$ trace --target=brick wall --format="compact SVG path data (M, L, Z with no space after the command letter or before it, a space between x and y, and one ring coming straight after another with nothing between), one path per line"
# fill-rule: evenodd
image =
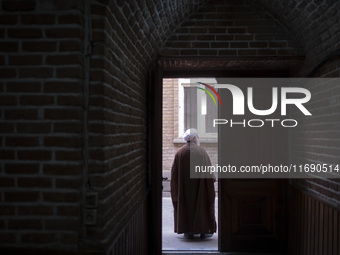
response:
M328 85L321 82L312 82L313 86L308 87L312 95L312 100L317 102L310 104L309 108L314 117L301 119L301 123L298 128L293 130L291 139L292 143L292 158L293 162L302 163L331 164L338 165L340 153L340 132L339 128L340 124L339 113L340 102L339 95L339 87L333 82ZM340 205L340 183L339 179L312 178L304 180L294 180L293 183L332 203L333 204ZM315 73L313 78L340 78L340 57L334 57L326 63Z
M0 102L1 106L0 143L0 183L1 188L0 199L0 247L57 247L61 249L75 249L78 245L82 220L81 212L82 194L82 168L83 164L82 149L82 123L83 113L82 88L84 64L84 7L81 1L70 0L61 5L56 1L1 1L1 32L0 49L1 53L0 84Z
M256 0L255 2L259 4L264 9L269 11L273 17L274 17L288 29L292 35L300 44L306 57L303 67L299 70L297 75L302 76L306 75L326 57L339 48L340 34L339 22L340 10L340 2L336 0L318 1L298 0L292 1L270 0Z
M130 6L112 1L103 4L99 1L95 1L91 8L92 16L92 31L93 35L92 52L90 63L91 67L89 95L89 179L92 189L99 193L98 221L96 225L87 227L85 238L86 242L100 247L101 243L111 245L127 223L135 207L147 190L146 167L147 148L146 139L147 127L145 122L146 116L146 97L147 91L145 86L146 80L146 63L154 54L153 49L137 52L141 45L132 45L133 41L138 41L137 35L133 33L128 22L132 11L139 6Z
M157 55L157 50L167 36L180 20L199 6L200 2L189 3L161 1L131 1L73 0L67 1L1 0L0 61L1 120L1 158L0 234L1 247L24 247L69 250L80 249L109 250L114 241L133 217L145 219L135 208L144 203L147 189L147 98L147 82L148 72ZM84 194L87 190L98 192L97 224L93 226L83 224ZM131 245L139 240L128 239Z
M253 4L252 1L243 0L239 1L213 1L201 8L186 20L181 25L168 39L161 53L162 57L175 56L189 57L196 56L206 57L255 56L295 56L301 54L301 50L298 44L287 30L267 12L258 6Z
M143 235L121 232L137 228L129 223L131 217L135 212L136 204L145 203L145 194L148 188L148 168L147 164L148 152L147 136L148 128L148 90L147 83L149 70L152 66L157 55L157 50L167 35L167 31L172 28L178 20L189 11L197 8L197 3L188 4L178 3L173 4L166 1L93 1L92 9L93 43L91 62L91 76L89 104L89 175L92 187L100 193L100 204L98 210L99 216L97 225L87 228L86 242L99 245L103 243L110 246L119 235L133 247L142 240L148 243L148 237L145 233L145 228ZM120 249L123 254L129 253L128 246L117 246L113 245L112 250ZM145 215L135 215L134 217L146 219ZM131 235L131 238L123 238Z
M310 74L312 78L340 78L340 60L339 56L334 55L335 50L339 48L339 41L340 29L337 24L339 20L339 1L324 1L317 5L314 3L303 1L299 3L294 4L294 9L297 10L303 6L309 9L314 17L314 23L306 23L306 17L307 13L303 13L298 17L293 18L292 13L288 14L282 7L287 3L278 4L277 11L283 11L287 17L292 17L292 24L288 25L293 34L295 34L304 46L306 54L306 63L297 70L296 74ZM295 129L292 135L292 158L293 162L319 163L338 164L340 154L339 147L340 132L338 128L340 124L339 115L339 91L337 87L333 85L328 90L323 84L319 84L307 89L311 90L312 99L317 100L322 104L311 104L311 112L315 113L316 117L308 120L303 121L299 129ZM298 185L301 189L306 190L332 204L339 205L340 191L340 182L336 179L311 178L303 180L294 180L293 184ZM292 26L299 23L304 27L304 31L300 32ZM328 17L326 23L324 17ZM273 9L269 4L268 8Z
M325 57L338 48L339 37L337 1L313 1L306 12L314 15L294 15L297 19L294 24L289 22L288 14L295 10L303 13L306 0L288 1L258 1L259 5L249 8L250 1L170 1L70 0L66 1L50 0L1 0L0 33L0 134L0 239L0 247L73 250L90 248L104 252L117 249L111 246L118 237L132 245L138 242L137 234L124 239L139 221L131 219L146 219L140 205L145 204L145 193L147 189L147 113L148 73L158 56L179 58L198 57L248 58L293 57L306 53L306 66L299 72L306 74ZM97 210L97 224L93 226L83 225L84 191L91 189L99 194L99 204ZM337 202L334 182L322 180L302 184L314 190L327 190L325 196ZM325 65L321 75L339 75L338 60ZM310 24L305 32L296 24ZM226 65L231 70L235 63L228 60ZM300 145L308 144L306 140L300 140ZM336 152L332 150L326 152L334 156ZM305 151L310 151L313 147L306 147ZM261 9L265 4L267 12ZM207 61L205 65L209 67L211 62ZM268 66L273 64L265 60ZM139 233L145 233L143 228Z
M169 172L171 168L175 153L182 144L174 144L173 139L179 138L178 129L178 79L163 79L163 142L162 140L163 146L163 156L162 161L163 159L163 177L170 177Z

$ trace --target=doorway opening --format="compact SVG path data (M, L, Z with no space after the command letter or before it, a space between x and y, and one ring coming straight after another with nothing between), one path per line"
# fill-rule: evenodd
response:
M279 126L274 128L270 126L253 128L253 122L248 128L240 118L249 119L256 119L250 111L244 112L241 117L236 115L232 127L220 124L217 131L205 124L215 123L215 119L226 119L231 116L234 104L233 95L229 89L221 89L230 82L218 76L204 78L200 76L194 76L190 73L181 78L171 75L166 79L160 80L163 92L157 95L162 95L162 173L163 179L162 183L163 203L162 216L163 216L161 241L163 254L181 252L187 253L204 252L208 253L243 252L262 252L276 254L285 254L287 247L288 208L287 199L288 183L286 179L268 178L228 178L219 175L215 184L215 215L218 231L214 236L215 242L186 241L183 236L174 233L174 219L172 203L170 195L170 171L175 154L179 148L185 144L181 136L185 130L194 126L198 130L201 144L211 158L212 165L226 166L259 165L263 162L274 164L280 164L288 161L288 133L286 129ZM253 73L242 74L241 80L234 81L246 97L249 85L254 86L254 102L256 109L265 110L271 108L273 102L271 94L273 88L272 79L260 80L255 79ZM277 77L277 72L257 72L256 78ZM203 84L203 90L199 89L199 82L208 84L217 89L216 95L212 89ZM272 114L273 119L278 117L279 110ZM248 76L252 79L245 80Z
M190 128L194 128L198 130L200 145L207 153L210 158L212 164L217 164L218 158L217 129L207 125L206 119L211 118L217 118L217 109L212 100L207 100L206 94L195 87L193 90L191 85L197 82L216 83L215 79L211 78L163 78L163 103L162 107L163 115L163 119L162 162L162 175L163 179L162 184L163 188L162 197L162 251L218 251L218 230L211 238L203 239L197 237L193 239L186 239L183 234L178 234L174 232L174 211L172 203L170 191L171 169L175 154L179 148L186 144L183 138L183 133ZM216 180L215 185L215 218L218 227L218 183ZM203 113L201 105L205 106Z

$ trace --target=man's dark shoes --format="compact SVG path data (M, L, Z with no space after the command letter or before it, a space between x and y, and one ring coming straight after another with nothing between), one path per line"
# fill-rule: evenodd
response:
M190 233L184 233L184 237L187 239L193 239L194 237L194 235Z
M213 234L203 234L203 232L200 236L201 239L204 239L209 238L213 236Z

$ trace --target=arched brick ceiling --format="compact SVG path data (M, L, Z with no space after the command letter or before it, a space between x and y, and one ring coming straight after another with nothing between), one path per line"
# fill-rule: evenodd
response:
M306 51L313 49L323 42L325 42L323 46L319 46L320 50L325 50L329 52L333 51L339 47L340 43L340 0L255 0L251 0L267 11L275 18L283 24L299 41ZM225 2L227 3L240 2L244 0L188 0L184 5L191 6L195 8L187 8L187 13L191 13L204 4L209 4ZM183 6L183 2L184 1L170 1L173 2L173 6ZM179 13L181 13L185 15L182 9ZM177 13L176 9L173 13Z
M291 63L283 60L296 60L298 56L304 55L299 44L287 29L286 29L265 10L261 7L253 4L251 0L228 0L220 1L214 0L208 2L189 16L181 24L171 35L160 52L160 57L167 58L172 58L176 57L180 59L214 58L215 62L209 61L210 67L217 68L247 68L251 69L262 68L270 69L279 68L285 69L293 67ZM207 60L200 63L195 60L190 60L184 63L160 62L165 67L175 68L179 66L185 66L186 63L188 68L206 68ZM280 60L280 66L273 61L267 61L272 59ZM250 57L253 61L249 62Z
M293 41L298 43L298 55L305 54L308 60L306 63L310 69L316 65L329 54L339 48L340 34L339 18L340 14L340 1L336 0L252 0L251 2L256 5L275 19L282 27L287 29L288 33L293 37ZM172 10L169 12L165 11L158 14L158 18L168 15L172 21L166 26L162 25L158 28L162 33L163 42L171 40L172 32L182 24L202 6L208 6L213 4L230 3L239 3L247 0L185 0L180 1L163 1L159 5L167 6L166 10Z
M340 0L273 0L253 0L270 13L286 27L297 39L302 46L307 55L307 58L312 57L319 56L319 60L339 48L340 44Z
M265 11L279 23L282 27L287 29L289 35L294 39L289 42L295 41L298 45L296 55L306 55L306 60L305 64L310 66L306 69L312 69L329 54L339 47L340 36L339 19L340 1L336 0L252 0L169 0L137 0L133 1L114 0L110 1L111 9L115 14L115 18L122 28L120 33L117 32L118 38L122 38L122 45L128 38L123 36L125 31L130 29L134 31L136 35L129 50L134 57L142 63L145 67L152 63L158 53L162 51L176 31L183 24L202 7L214 4L224 4L241 3L245 1L257 5L260 10ZM145 51L137 50L145 48ZM137 47L133 46L138 43Z

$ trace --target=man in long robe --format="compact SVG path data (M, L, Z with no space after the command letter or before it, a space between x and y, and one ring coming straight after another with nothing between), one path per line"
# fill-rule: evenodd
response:
M174 159L171 171L171 196L174 209L174 231L179 234L184 233L185 238L193 238L195 234L200 234L201 238L211 237L216 231L215 210L214 202L215 202L214 178L190 178L190 161L191 163L191 168L193 164L201 166L210 166L211 162L209 157L205 150L201 147L199 145L198 135L196 129L188 129L183 138L188 142L178 150Z

